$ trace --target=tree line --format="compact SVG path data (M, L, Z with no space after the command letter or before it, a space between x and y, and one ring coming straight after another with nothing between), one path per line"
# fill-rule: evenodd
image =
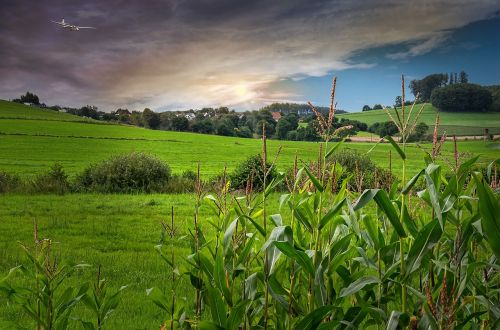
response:
M483 86L469 82L469 76L464 70L459 73L439 73L431 74L419 80L415 79L410 82L410 88L414 96L418 98L422 102L429 102L441 111L450 112L479 112L500 111L500 86Z

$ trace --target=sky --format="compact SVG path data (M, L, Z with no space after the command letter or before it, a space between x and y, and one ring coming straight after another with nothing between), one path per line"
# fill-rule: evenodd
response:
M500 0L467 1L463 0L418 1L376 0L334 0L330 1L296 0L152 0L145 1L99 0L72 1L53 0L0 0L0 99L16 98L28 90L37 94L43 103L77 107L90 104L107 111L123 108L141 110L148 107L156 111L225 106L238 110L252 110L274 102L311 102L320 106L329 105L332 76L337 76L336 102L338 108L350 111L360 111L364 104L392 105L396 96L401 94L401 74L405 75L406 81L422 78L428 74L467 71L471 82L488 85L500 84ZM65 30L50 21L64 18L68 23L97 28L77 31Z

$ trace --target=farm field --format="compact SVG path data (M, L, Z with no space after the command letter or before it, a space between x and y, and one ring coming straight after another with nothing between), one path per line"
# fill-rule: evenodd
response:
M440 112L440 125L439 130L441 134L444 130L449 135L484 135L484 128L488 128L491 134L500 134L500 112L480 113L460 113ZM389 120L385 110L373 110L369 111L337 115L338 118L345 118L360 121L370 125L376 122L383 122ZM432 133L435 122L435 113L436 109L430 104L425 104L424 109L418 122L425 122L429 127L429 133ZM421 105L416 105L412 116L417 113ZM407 106L405 111L409 111L411 107Z
M185 235L194 210L191 195L97 195L74 194L63 196L50 195L40 196L2 196L0 202L0 278L4 276L8 270L25 259L17 240L31 246L33 241L33 219L38 220L40 237L49 237L55 242L54 249L55 256L59 259L93 265L88 269L75 275L70 282L75 285L84 281L91 281L99 264L103 265L103 274L110 282L112 291L123 285L129 285L123 296L122 303L107 325L106 329L156 329L163 319L158 308L146 298L145 290L153 286L162 288L169 287L168 273L153 247L159 242L161 230L161 221L168 221L170 216L170 207L174 206L179 233ZM6 305L6 300L0 295L0 329L14 329L16 323L27 326L19 309ZM179 256L185 256L189 250L188 242L180 240L176 247ZM208 215L208 208L202 208L202 215ZM71 330L79 327L74 321L70 326ZM210 230L208 223L202 226Z
M3 102L0 106L0 170L10 171L27 176L45 171L55 162L61 163L68 174L75 175L92 163L107 159L110 155L137 151L141 151L153 154L167 162L175 174L188 170L195 170L197 161L201 163L203 176L207 178L220 174L225 164L231 170L244 159L260 152L261 147L259 139L248 139L181 132L158 131L123 125L108 125L77 122L81 117L45 110L40 114L30 107ZM295 155L306 162L316 159L319 143L304 142L268 140L269 152L273 155L282 145L282 151L278 160L279 170L285 170L291 166ZM485 143L481 141L465 141L459 143L459 152L481 154L483 162L498 157L498 143ZM385 168L389 167L389 151L391 147L388 143L376 146L370 154L376 163ZM423 154L420 148L413 144L408 146L409 169L416 172L423 163ZM375 145L369 143L346 143L344 147L366 152ZM13 107L26 115L26 119L1 119L11 115ZM444 147L443 158L450 160L453 154L452 143L447 142ZM399 157L392 157L394 174L399 174L401 169ZM428 150L431 146L423 144L423 148ZM63 117L63 121L56 120Z
M33 246L33 220L38 222L40 237L53 239L53 256L60 260L91 265L73 274L65 285L78 287L82 283L93 279L98 265L103 265L103 275L109 282L111 292L123 285L129 285L122 294L121 303L106 325L106 329L156 329L167 317L146 295L147 288L158 287L169 296L171 287L171 273L154 248L160 241L162 221L168 222L174 206L176 230L175 254L179 261L191 253L189 232L193 227L195 208L193 194L149 194L125 195L108 194L26 195L4 194L0 200L0 277L7 273L9 269L26 261L17 241ZM110 155L138 151L150 153L167 162L176 173L195 168L198 160L201 164L203 177L207 178L219 174L225 164L231 170L247 157L261 152L261 142L257 139L246 139L176 132L154 131L130 126L94 124L90 122L81 123L68 114L61 122L56 115L49 120L26 111L32 118L16 119L0 118L0 170L15 172L26 177L45 171L55 162L61 163L70 175L74 176L90 164L110 157ZM296 154L305 162L316 160L320 143L268 140L269 154L274 154L279 147L284 146L278 162L279 169L284 170L290 167ZM342 147L369 154L376 163L385 168L389 167L389 154L392 154L392 169L397 176L401 174L402 162L390 144L358 143L345 143ZM480 160L484 163L499 157L499 142L462 141L457 144L464 159L476 154L482 154ZM18 325L28 327L32 324L18 306L8 304L6 299L0 296L0 329L11 329ZM407 157L406 170L408 179L424 167L422 148L431 149L429 144L419 146L410 143L406 150ZM216 231L212 223L219 222L206 203L200 209L200 228L212 244L225 236L225 232L218 232L218 238L214 238ZM281 213L284 225L290 225L291 214L288 207L279 208L279 193L273 193L268 198L267 215ZM409 212L414 216L418 213L415 223L421 228L430 222L430 207L411 202ZM447 141L443 148L443 157L438 161L446 172L453 158L453 144ZM365 233L352 245L349 255L356 260L354 250L362 245L371 256L374 252L369 239L362 241L369 234ZM177 291L188 297L193 297L195 292L187 275L179 280ZM71 315L91 319L89 310L79 304ZM341 278L346 283L360 277L364 270L360 262L352 276ZM298 286L297 300L306 296L307 285ZM375 213L371 204L364 211L367 220ZM81 328L77 320L70 320L69 328ZM390 228L383 231L387 242L394 229ZM346 298L337 304L347 309L350 302ZM389 312L399 304L393 302L384 308ZM448 240L452 238L453 230L441 234ZM202 317L209 319L213 314L206 309ZM315 192L306 204L315 205ZM351 202L359 195L347 192ZM335 274L337 286L342 286L340 277ZM180 261L179 268L188 267L187 262ZM373 264L367 274L376 275ZM256 212L255 218L263 222L261 213ZM333 199L325 189L325 200ZM312 239L311 233L303 232L307 239ZM353 234L339 233L350 239ZM287 268L280 268L284 275L288 273ZM17 276L14 283L23 284ZM231 211L230 221L237 216ZM331 244L326 238L322 244ZM265 242L259 240L259 246Z

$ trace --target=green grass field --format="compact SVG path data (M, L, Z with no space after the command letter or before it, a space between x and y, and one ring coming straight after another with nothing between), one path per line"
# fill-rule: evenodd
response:
M482 135L484 132L484 128L488 128L492 134L500 134L500 112L490 113L452 113L440 112L440 132L446 131L448 135ZM373 111L360 112L338 115L338 118L346 118L363 122L370 125L376 122L383 122L389 120L385 110L371 110ZM425 104L424 109L418 122L424 122L430 127L429 131L432 132L435 122L435 117L436 109L429 104ZM412 116L417 113L421 105L416 105L413 112ZM405 111L409 111L411 107L407 106Z
M103 265L103 275L110 281L112 291L123 285L129 285L122 298L122 303L105 328L110 329L156 329L166 317L160 315L158 308L146 298L145 290L153 286L162 288L169 287L168 273L153 247L158 243L161 231L161 221L169 220L172 205L178 219L179 232L183 235L187 234L188 219L191 219L194 211L191 195L94 195L74 194L63 196L2 196L0 202L0 279L12 268L26 259L17 241L23 242L31 247L33 240L33 219L38 220L41 237L50 237L55 243L54 254L58 259L93 265L88 270L78 273L70 279L70 283L75 285L84 281L91 281L99 264ZM15 329L15 322L30 328L19 309L6 304L5 299L0 296L0 329ZM189 250L187 245L179 241L177 247L179 255L186 255ZM86 315L83 308L79 308L73 315ZM69 328L78 330L77 323L73 323ZM207 208L202 208L202 213L207 215Z
M152 287L169 288L169 274L153 247L158 243L161 229L160 222L170 219L170 207L174 205L179 235L186 235L192 226L194 203L192 195L113 195L71 194L63 196L47 195L6 195L0 197L0 278L10 269L26 259L16 241L33 244L33 219L37 220L41 237L48 237L57 242L54 252L58 259L91 264L93 268L75 274L68 284L75 284L92 279L98 264L104 265L104 275L111 283L112 290L124 285L129 285L122 298L122 303L105 328L110 329L156 329L166 318L155 305L146 298L145 289ZM91 163L106 159L111 155L133 151L143 151L154 154L168 163L176 173L196 168L196 162L200 160L204 177L209 177L220 173L226 164L231 171L238 162L262 150L258 139L244 139L187 133L156 131L121 125L105 125L66 114L49 111L42 111L16 104L0 102L0 170L12 171L27 176L44 171L55 162L60 162L70 175L74 175ZM317 159L318 143L269 140L270 153L274 153L281 144L283 148L278 164L281 170L291 166L296 153L304 162ZM17 323L29 328L30 324L19 308L8 304L4 298L0 298L0 329L13 329ZM500 156L500 143L484 143L480 141L465 141L458 144L460 152L482 154L483 162ZM421 148L411 144L406 151L408 155L408 177L424 167ZM391 145L378 144L370 154L372 159L383 167L388 167ZM343 147L367 152L375 145L371 143L346 143ZM441 163L451 161L453 153L452 143L446 142ZM176 247L178 255L186 255L189 250L187 240L180 240ZM392 150L392 168L397 175L401 170L401 161ZM271 214L278 211L277 195L273 195L269 207ZM88 311L79 305L72 315L88 317ZM202 219L211 219L207 207L201 208ZM180 288L190 292L190 284L182 282ZM208 231L211 227L207 221L200 225ZM73 320L70 328L79 328ZM422 148L430 149L428 144Z
M240 162L249 156L260 152L261 148L259 140L180 132L158 131L129 126L88 122L82 123L80 117L48 110L39 110L26 106L3 101L0 105L0 169L17 173L26 177L46 170L55 162L61 163L69 175L74 175L90 164L107 158L112 155L134 151L144 151L155 155L167 162L175 173L180 173L185 170L195 170L197 161L201 162L203 176L207 178L221 173L225 164L230 171ZM282 146L282 151L278 161L279 169L284 170L292 165L295 154L303 161L316 160L319 143L269 140L269 150L272 155ZM484 161L498 157L497 143L485 143L478 141L459 142L460 151L484 154ZM371 158L382 167L389 167L389 150L393 149L387 144L380 144L371 153ZM411 169L416 171L423 165L421 148L411 144L407 151ZM366 152L374 146L370 143L346 143L344 147ZM452 143L446 143L444 149L444 157L449 160L452 155ZM397 175L400 171L400 160L393 156L393 170ZM18 109L25 119L9 119ZM422 147L429 150L429 144Z

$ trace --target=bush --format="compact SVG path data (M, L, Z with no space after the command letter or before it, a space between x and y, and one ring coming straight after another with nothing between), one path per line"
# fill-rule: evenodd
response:
M82 174L77 177L77 186L81 189L87 191L110 192L118 193L135 192L156 192L163 191L166 185L171 178L171 172L169 166L157 158L148 154L134 152L134 153L116 156L97 164L92 165L86 168Z
M168 193L193 193L195 190L196 178L187 177L183 175L173 175L164 186L161 192Z
M298 134L296 130L292 130L287 133L286 139L292 141L296 141L298 137Z
M19 176L2 171L0 173L0 193L6 193L15 191L21 185L21 181L19 177Z
M426 138L426 134L429 128L430 127L426 124L422 122L421 122L416 125L415 129L411 135L407 137L407 142L415 142L424 140Z
M71 187L68 180L68 176L65 172L61 164L57 163L51 166L50 170L35 177L28 189L34 193L48 193L63 194L69 192Z
M231 187L234 189L241 189L245 188L250 177L253 177L253 188L258 189L262 188L263 184L264 174L261 155L258 154L250 157L238 165L234 172L229 175L229 179L231 183ZM270 183L272 179L277 176L277 172L275 167L274 167L267 176L265 182ZM271 167L271 163L267 163L266 166L267 170Z
M355 150L346 149L333 154L328 165L330 169L336 161L343 167L344 171L343 175L337 181L339 186L345 178L352 174L353 175L349 182L350 185L355 188L367 189L374 188L382 188L390 190L391 185L397 178L388 171L377 166L366 154L361 154ZM359 185L362 187L357 187Z
M238 129L235 129L235 132L237 137L248 138L252 138L253 136L253 134L249 127L245 126L243 126Z
M398 129L394 122L390 121L385 121L387 122L376 122L371 125L368 129L368 132L374 133L379 135L380 137L391 136L392 136L398 133Z

